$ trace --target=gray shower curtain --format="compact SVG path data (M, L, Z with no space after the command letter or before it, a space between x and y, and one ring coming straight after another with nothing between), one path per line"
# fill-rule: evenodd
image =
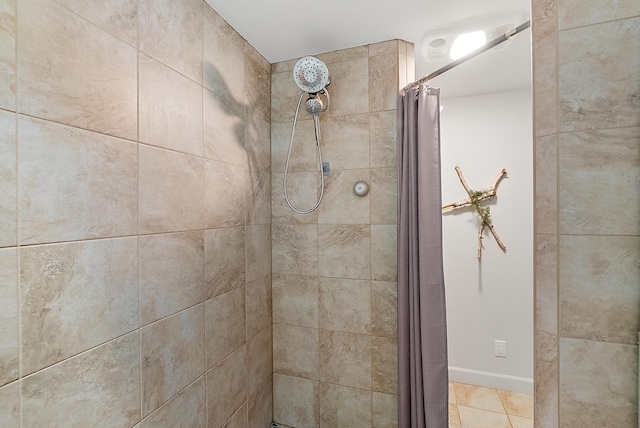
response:
M398 332L398 398L399 428L448 428L448 372L445 299L442 244L442 204L440 174L440 112L439 89L422 86L417 89L411 89L398 98L397 122L398 134Z

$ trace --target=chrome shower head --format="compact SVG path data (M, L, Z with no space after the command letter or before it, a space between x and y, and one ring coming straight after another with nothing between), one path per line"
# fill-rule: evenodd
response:
M305 103L306 107L306 111L313 116L317 116L322 112L324 107L322 102L319 97L315 96L311 96Z
M304 91L313 94L322 91L330 82L328 68L322 61L317 58L311 56L307 56L300 59L295 65L293 71L294 82Z

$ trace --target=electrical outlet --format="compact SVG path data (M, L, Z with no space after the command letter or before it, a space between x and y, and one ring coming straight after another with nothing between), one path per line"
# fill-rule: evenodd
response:
M506 358L507 356L507 348L506 341L502 340L495 340L494 343L495 352L495 356L498 357Z

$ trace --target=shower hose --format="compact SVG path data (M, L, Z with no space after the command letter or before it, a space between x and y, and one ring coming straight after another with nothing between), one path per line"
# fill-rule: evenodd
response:
M294 207L289 199L287 191L287 179L290 160L297 120L302 100L306 92L302 91L298 101L293 122L291 135L285 167L283 184L284 192L284 198L290 209L299 214L307 214L311 213L317 209L321 202L324 194L325 184L323 169L322 157L320 143L319 113L324 112L328 109L330 101L328 92L324 89L321 91L327 99L327 106L320 111L313 111L309 113L313 116L315 132L315 138L317 155L319 171L321 183L321 189L319 197L317 201L313 207L307 210L302 210Z

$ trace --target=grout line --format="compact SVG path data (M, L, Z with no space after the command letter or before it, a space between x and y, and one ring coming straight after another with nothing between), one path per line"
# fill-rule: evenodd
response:
M139 423L141 427L144 416L144 399L143 376L143 360L142 356L143 352L142 341L142 315L141 282L141 271L140 267L141 263L140 252L140 214L141 210L140 197L141 193L140 188L140 94L140 23L139 4L136 4L136 76L136 119L137 165L136 187L137 193L137 229L138 269L138 334L139 356L140 419Z
M556 151L556 330L555 334L556 346L556 356L557 366L555 371L556 379L556 390L558 396L556 413L557 417L556 421L559 427L561 425L560 408L560 399L559 395L560 387L560 346L559 333L561 328L560 305L560 280L561 275L560 256L560 213L561 209L560 200L560 140L559 135L561 115L560 94L560 24L557 4L556 3L555 16L555 78L556 126L556 133L555 137Z
M19 35L18 20L20 8L20 2L15 1L14 17L13 21L15 34L14 47L15 74L14 76L16 88L14 96L15 110L15 115L14 119L15 127L14 140L15 160L15 205L16 209L15 220L15 224L16 230L14 235L16 240L16 250L15 259L16 271L15 275L17 312L18 354L18 409L19 413L18 417L19 427L23 427L23 395L22 391L23 385L23 355L22 312L21 279L20 275L21 269L21 257L20 210L20 148L19 112L19 89L20 85L19 42Z

